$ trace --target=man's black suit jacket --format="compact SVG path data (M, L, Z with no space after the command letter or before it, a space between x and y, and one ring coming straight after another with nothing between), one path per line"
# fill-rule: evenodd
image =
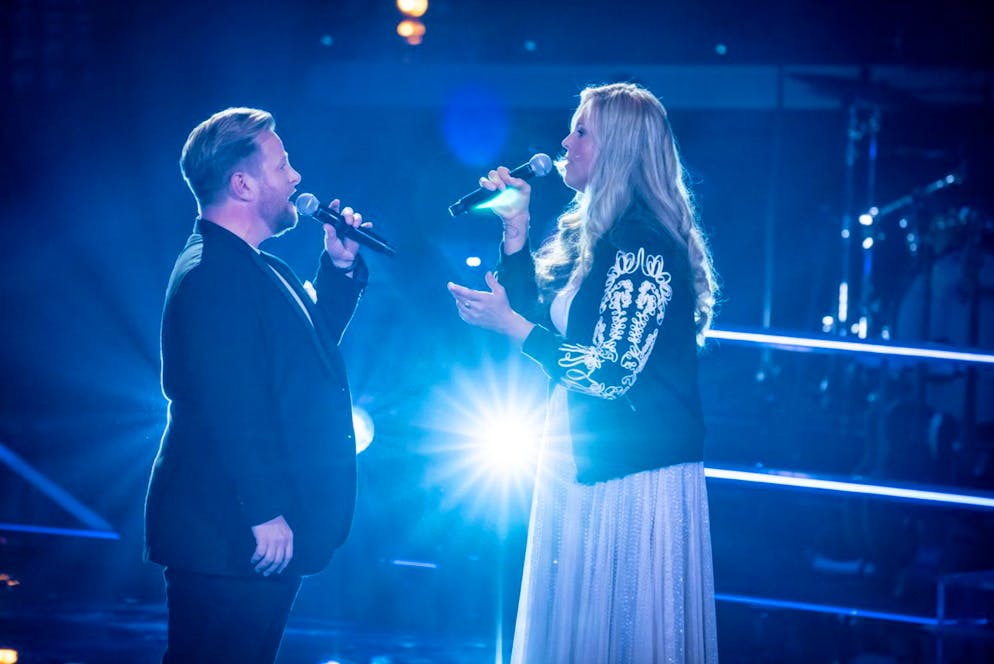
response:
M200 573L242 576L255 574L250 561L256 544L250 527L283 515L294 534L294 555L285 575L307 575L321 570L348 535L354 511L356 484L355 446L348 383L338 345L364 289L368 273L361 261L353 279L335 271L327 254L322 254L314 284L318 299L314 303L288 266L269 254L257 252L236 235L208 221L200 219L176 262L167 290L161 328L162 389L169 402L168 421L154 465L147 493L145 556L148 561ZM273 270L284 276L307 308L312 323Z

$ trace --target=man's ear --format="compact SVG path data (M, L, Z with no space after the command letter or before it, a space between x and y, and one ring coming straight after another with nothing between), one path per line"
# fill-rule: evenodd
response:
M231 196L236 200L245 201L254 200L257 194L258 189L257 182L253 176L245 171L234 171L230 177L228 184Z

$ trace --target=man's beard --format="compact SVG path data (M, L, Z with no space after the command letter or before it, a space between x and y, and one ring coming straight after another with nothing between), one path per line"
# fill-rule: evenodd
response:
M272 225L275 236L294 228L298 222L298 214L295 207L291 205L285 205L277 214Z
M268 198L263 211L263 216L274 237L279 235L295 227L298 221L298 214L296 208L284 198L273 196Z

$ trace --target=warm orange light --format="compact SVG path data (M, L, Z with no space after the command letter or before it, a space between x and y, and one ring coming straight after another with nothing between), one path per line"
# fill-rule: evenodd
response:
M423 16L426 12L428 7L428 0L397 0L397 7L404 15L416 18Z
M18 661L18 652L13 649L0 649L0 664L16 664Z
M397 34L405 39L408 44L415 45L420 44L426 31L424 24L419 21L407 19L398 24L397 29Z

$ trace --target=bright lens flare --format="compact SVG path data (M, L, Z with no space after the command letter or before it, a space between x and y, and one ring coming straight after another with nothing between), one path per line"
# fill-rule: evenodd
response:
M511 414L504 417L492 417L484 422L477 441L477 452L482 463L501 474L517 475L533 468L538 447L538 436L533 423L523 421L519 414Z
M356 453L357 455L365 451L371 443L374 437L375 431L373 420L366 410L358 406L353 406L352 413L353 426L355 431Z
M430 481L446 487L442 510L458 508L471 516L497 521L509 509L527 509L538 463L540 445L545 419L545 381L536 377L524 360L496 362L484 359L479 366L453 377L452 383L439 387L431 426L436 432L432 452L435 456Z

